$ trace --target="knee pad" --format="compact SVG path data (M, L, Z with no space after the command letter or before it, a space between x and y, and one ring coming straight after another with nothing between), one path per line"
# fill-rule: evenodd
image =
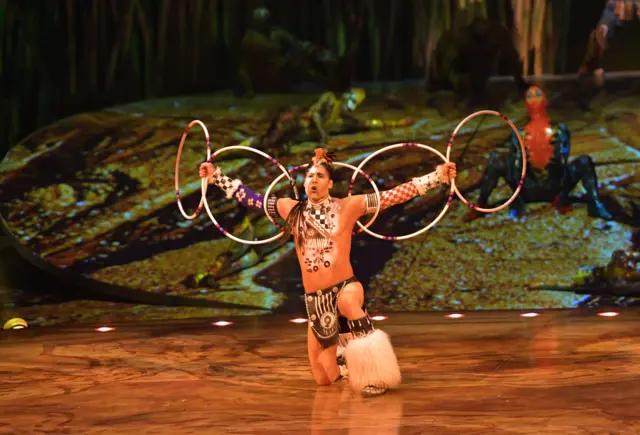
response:
M374 328L370 318L367 313L365 316L359 319L347 321L349 328L354 338L360 338L365 337L373 332Z

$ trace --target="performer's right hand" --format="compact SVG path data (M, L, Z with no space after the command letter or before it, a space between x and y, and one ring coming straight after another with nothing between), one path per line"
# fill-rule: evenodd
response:
M208 181L211 181L212 178L215 170L214 165L211 163L205 162L200 165L199 170L199 176L202 178L207 178Z

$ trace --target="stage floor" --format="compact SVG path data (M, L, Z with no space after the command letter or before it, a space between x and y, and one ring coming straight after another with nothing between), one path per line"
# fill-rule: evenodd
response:
M40 328L2 332L0 346L0 434L247 434L251 433L290 434L350 433L359 434L640 434L640 318L636 309L627 309L615 317L599 317L596 311L545 311L535 318L520 317L521 312L468 312L459 319L446 318L443 313L390 313L388 319L375 323L391 335L404 376L402 387L384 396L366 400L351 392L346 380L329 387L317 387L309 371L305 345L306 324L293 324L288 317L249 317L234 319L234 324L217 328L211 319L115 324L112 332L99 333L93 329L104 325Z

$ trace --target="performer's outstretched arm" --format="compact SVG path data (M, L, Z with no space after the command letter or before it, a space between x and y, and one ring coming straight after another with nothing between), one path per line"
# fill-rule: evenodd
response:
M214 184L224 191L226 198L230 199L233 198L246 207L264 212L264 196L243 185L241 179L232 179L221 172L220 167L217 167L210 163L203 163L200 167L200 177L208 179L209 184ZM270 195L267 201L267 214L274 219L278 217L286 219L291 209L297 201L287 198L279 199L274 195Z
M436 187L442 184L448 184L456 175L456 168L455 163L448 163L437 166L436 170L421 177L415 177L409 182L400 185L392 189L380 192L380 211L388 208L394 205L400 204L408 201L419 195L424 195L427 191ZM359 216L369 214L374 212L378 206L375 192L370 194L353 196L351 202L358 210Z

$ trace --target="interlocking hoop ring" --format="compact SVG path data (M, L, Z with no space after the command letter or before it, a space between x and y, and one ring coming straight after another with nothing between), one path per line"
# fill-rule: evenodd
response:
M205 200L204 196L202 196L199 204L194 214L188 215L185 211L181 202L179 190L179 168L181 155L184 144L192 126L197 124L201 126L205 134L207 149L207 160L211 159L211 146L209 133L204 123L199 120L193 120L187 126L182 136L179 146L176 159L174 180L175 184L176 202L181 213L186 219L191 220L196 218L200 213L203 207Z
M522 170L520 179L517 187L510 199L498 207L490 208L482 208L467 201L462 195L454 183L452 183L455 193L463 203L472 209L480 212L489 213L498 211L503 209L513 202L520 192L525 182L526 168L526 151L523 140L518 129L513 123L513 122L500 112L489 110L480 110L468 116L460 122L450 137L447 147L446 158L449 159L453 142L458 132L466 122L475 117L482 115L495 115L507 122L515 134L521 147L522 161Z
M332 162L331 165L334 166L343 167L354 170L356 173L361 172L365 178L369 181L373 188L377 198L377 202L378 206L369 222L364 226L358 221L357 222L361 227L365 229L372 225L379 213L380 209L380 195L379 190L377 186L373 180L364 171L349 164L340 162ZM286 174L281 174L274 180L268 188L265 194L265 204L270 193L273 188ZM288 172L292 172L308 167L309 163L308 163L302 165L291 167Z
M401 236L386 236L376 233L361 225L360 222L357 222L361 229L372 236L384 240L388 240L395 241L406 240L421 234L436 225L442 218L450 206L454 195L455 184L454 180L451 180L451 187L449 196L445 206L438 216L431 223L420 230L410 234ZM441 158L445 163L449 162L448 158L437 150L429 146L417 143L400 143L387 146L373 153L363 160L353 173L351 180L348 195L351 196L352 188L353 184L358 173L367 162L379 154L392 149L406 147L415 147L429 150Z
M218 230L222 232L224 235L237 242L250 245L257 245L270 243L280 238L284 234L284 230L270 238L262 240L245 240L232 235L217 222L212 213L206 199L207 187L208 183L206 178L203 178L201 186L202 196L205 209L210 218ZM296 199L298 198L298 193L293 180L287 170L274 158L260 150L248 146L236 145L222 148L218 150L209 157L208 161L212 162L216 156L224 152L234 150L247 150L263 156L280 168L283 173L279 177L287 176L293 188ZM264 201L266 203L267 196L265 194Z

